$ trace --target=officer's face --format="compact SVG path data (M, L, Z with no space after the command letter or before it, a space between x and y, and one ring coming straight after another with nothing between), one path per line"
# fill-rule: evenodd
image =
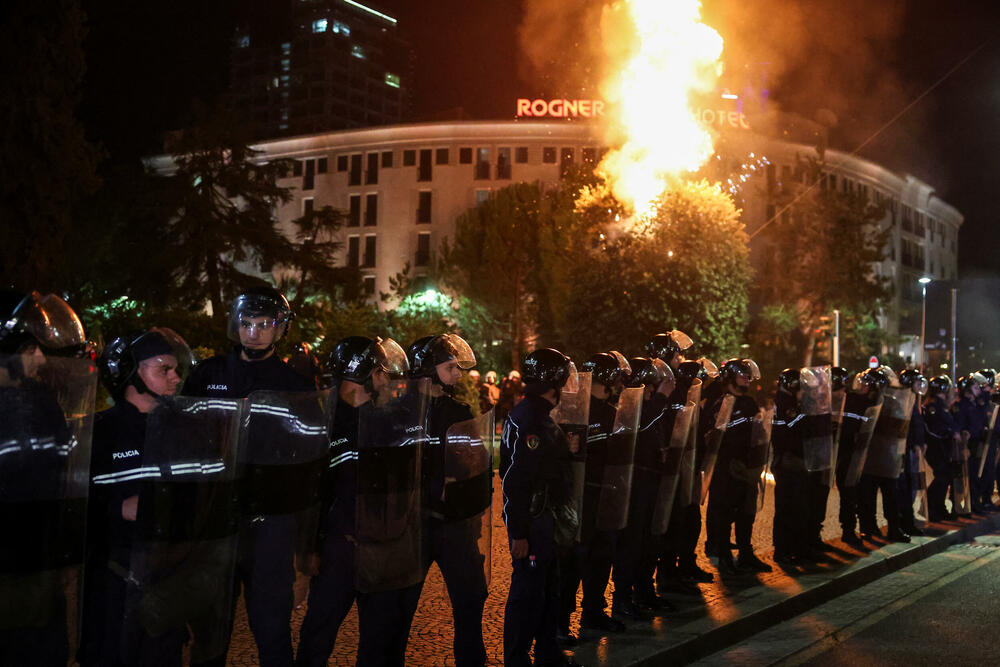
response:
M168 396L176 394L181 381L177 371L177 359L171 355L164 355L144 360L139 364L138 375L149 390L157 395Z
M20 352L21 362L24 376L30 378L35 377L40 367L45 364L46 359L40 347L36 345L31 345Z
M461 378L461 369L457 361L453 359L436 365L436 372L441 383L448 386L456 384Z
M387 373L379 367L372 373L372 386L375 393L380 393L387 389L389 385L389 377Z
M280 329L273 318L261 316L259 317L242 317L240 321L239 334L241 344L247 348L263 350L275 343Z

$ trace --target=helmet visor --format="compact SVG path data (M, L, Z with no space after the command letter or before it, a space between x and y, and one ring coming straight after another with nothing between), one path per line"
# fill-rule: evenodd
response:
M449 353L463 370L468 370L474 367L477 363L475 355L471 347L462 337L455 334L442 334L442 342L447 348Z
M667 380L671 383L675 383L675 377L669 365L659 359L653 359L652 363L657 375L659 384Z
M914 380L911 385L912 391L919 396L923 396L926 394L928 387L928 382L924 377L919 377Z
M762 377L758 365L751 359L742 359L743 366L749 374L748 380L753 381L757 381Z
M230 307L229 318L227 333L229 338L235 342L240 342L240 328L253 328L266 329L275 328L288 323L290 316L290 312L283 303L276 301L274 297L261 294L242 294L233 300ZM264 317L263 321L253 322L260 319Z
M894 371L889 367L884 365L880 365L878 369L885 375L889 382L889 386L893 387L897 387L901 386L898 377Z
M71 307L57 295L49 294L43 296L33 292L14 313L22 318L27 331L45 347L56 349L80 345L85 341L84 333L81 321Z
M705 357L700 357L697 362L708 376L713 379L718 378L720 372L717 365L709 359Z
M162 327L155 327L150 330L158 333L164 337L171 348L174 356L177 361L177 373L183 381L195 364L195 359L192 350L183 338L170 328Z
M608 354L614 356L618 362L619 368L623 375L630 375L632 371L629 363L622 353L616 350L611 350Z
M391 376L399 377L405 375L409 370L409 365L407 357L401 346L391 338L389 339L377 339L374 343L374 350L379 367L385 372Z
M802 368L799 375L800 383L803 387L815 388L819 386L820 382L819 376L810 368Z
M575 365L572 361L568 361L568 377L566 383L563 385L562 390L568 393L575 393L579 392L579 376Z
M681 331L677 330L671 330L668 334L675 344L676 344L682 353L687 350L693 345L693 341L688 335Z

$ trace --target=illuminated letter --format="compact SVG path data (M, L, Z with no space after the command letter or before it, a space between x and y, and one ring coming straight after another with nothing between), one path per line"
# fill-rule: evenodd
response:
M539 99L535 99L531 105L531 109L532 115L537 116L545 116L547 109L547 105L545 100Z
M710 126L714 125L716 121L716 116L714 111L710 109L704 109L702 112L702 120L705 125Z
M579 115L578 112L578 101L574 100L563 100L564 104L564 116L571 116L575 117Z
M593 103L593 116L603 116L604 106L604 101L594 100Z
M548 115L556 117L560 117L564 115L563 110L563 100L557 100L559 99L549 101L548 106Z
M516 102L516 116L530 116L531 114L530 110L531 100L523 98L519 98Z
M751 128L747 120L745 115L741 113L739 118L740 126L745 129L749 130Z
M727 119L730 126L734 128L738 127L739 123L739 118L740 114L736 111L730 111L727 115Z
M586 117L592 117L592 100L578 100L579 115Z

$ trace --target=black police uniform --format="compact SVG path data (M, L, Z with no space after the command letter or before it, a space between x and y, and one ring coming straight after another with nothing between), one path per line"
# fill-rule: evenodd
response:
M707 513L707 549L723 557L730 552L729 540L734 524L736 541L741 558L753 557L752 531L756 510L757 484L742 477L747 468L753 435L753 419L758 413L758 407L754 399L746 395L736 395L730 418L720 446L715 468L710 483ZM714 425L716 416L721 406L723 393L708 410L702 426L704 434L708 432L705 425Z
M836 479L840 497L839 518L844 536L854 536L857 521L858 501L858 485L847 486L846 482L855 450L855 440L862 427L866 422L865 411L876 404L866 395L850 392L846 395L844 411L840 429Z
M258 647L259 658L264 667L293 664L290 623L294 600L294 556L297 525L295 516L288 514L259 514L246 516L240 535L234 603L237 598L240 582L244 586L249 623ZM294 392L315 390L314 384L287 365L274 353L261 361L243 361L238 347L230 353L210 358L197 365L185 383L182 393L188 396L242 399L259 390ZM242 505L257 504L254 499L243 499Z
M553 508L566 502L570 492L564 464L569 455L566 439L549 415L554 405L529 390L525 398L512 409L505 422L501 442L500 474L504 501L503 515L509 540L527 539L530 555L513 561L510 589L505 609L504 626L504 663L509 667L566 663L556 641L559 598L559 571L556 556L555 519ZM528 655L534 643L534 664Z
M660 552L657 564L657 585L663 587L676 578L688 577L698 572L696 561L696 548L700 537L702 525L700 498L700 477L696 472L690 502L684 503L679 489L675 496L667 531L661 541ZM677 413L685 408L690 384L679 382L668 400L668 410L673 411L672 421L676 419ZM700 469L703 444L699 434L696 444L695 472ZM692 428L701 410L700 405L694 405L695 414L692 418Z
M422 534L425 576L432 563L438 563L451 602L454 627L453 647L456 665L460 667L486 664L486 653L482 630L483 610L488 593L481 554L478 547L480 523L467 521L469 505L489 507L490 498L460 496L459 490L446 483L446 453L448 429L453 425L473 418L470 407L447 395L431 398L427 430L429 441L424 445L422 454L423 528ZM423 582L407 590L407 633L418 605Z
M913 407L907 435L906 448L906 463L904 472L900 475L897 481L897 503L901 520L901 527L904 532L912 535L921 533L915 524L913 505L916 494L920 487L921 479L920 471L917 467L919 460L919 449L925 445L925 427L919 403L915 403Z
M804 501L807 491L807 478L804 459L803 442L803 426L807 415L801 413L799 403L794 395L779 389L775 396L775 412L772 423L773 462L772 469L775 479L774 499L773 540L776 559L805 556L810 548L808 503Z
M968 448L970 453L968 460L970 493L974 510L981 511L982 507L981 499L982 493L978 473L979 462L987 442L985 432L988 425L988 420L981 397L975 399L964 395L953 408L959 433L966 430L969 434Z
M933 479L928 486L928 512L930 521L939 521L945 519L948 515L945 505L945 500L951 480L950 458L957 429L957 425L943 397L938 395L925 402L923 414L927 447L926 458L933 474Z
M651 531L651 524L658 492L662 458L667 445L672 421L667 411L667 397L657 392L648 400L643 401L636 443L633 478L629 504L628 524L620 533L614 568L615 606L631 603L634 595L640 603L650 604L656 600L653 588L651 563L654 559L655 548Z

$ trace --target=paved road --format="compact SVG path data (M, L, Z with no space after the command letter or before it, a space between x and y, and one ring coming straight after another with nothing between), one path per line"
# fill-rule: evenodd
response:
M407 654L407 665L454 665L451 648L452 639L451 610L439 571L435 566L429 574L412 627ZM503 612L510 579L510 565L505 528L500 517L499 483L495 483L493 546L493 576L484 616L484 631L490 664L502 665L502 640ZM241 601L239 606L229 658L230 665L258 665L257 655ZM356 611L352 610L340 631L331 665L353 666L358 636ZM753 543L762 556L770 554L773 511L773 485L769 484L766 491L764 508L760 511L754 528ZM717 614L725 615L729 606L727 599L735 590L717 579L715 583L701 585L702 597L697 603L708 607L717 606ZM835 490L831 493L823 536L829 542L841 534L836 518L839 499ZM299 628L306 608L304 603L295 610L293 618L293 639L297 645ZM699 549L701 567L714 571L703 555L704 528ZM777 572L774 577L777 586L785 577ZM298 582L304 594L308 581ZM573 627L578 623L578 615L574 615ZM669 618L657 622L671 623Z

